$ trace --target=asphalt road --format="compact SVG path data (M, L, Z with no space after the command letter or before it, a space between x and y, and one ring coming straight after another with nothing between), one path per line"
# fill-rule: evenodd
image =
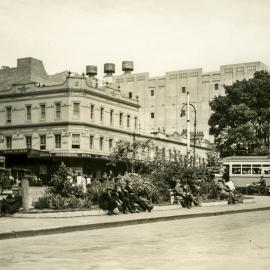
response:
M137 269L193 269L221 270L226 269L270 269L270 211L257 212L211 217L171 221L89 231L69 233L55 235L5 240L0 241L0 269L74 269L78 270L85 269Z

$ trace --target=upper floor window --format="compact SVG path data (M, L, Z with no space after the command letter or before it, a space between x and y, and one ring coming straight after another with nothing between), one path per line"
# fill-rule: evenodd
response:
M215 90L218 90L219 89L219 85L220 84L216 83L214 85Z
M89 140L89 148L92 150L94 147L94 136L92 135L90 135Z
M155 95L155 90L153 89L150 90L150 95L153 96Z
M73 105L73 115L75 119L79 119L80 115L80 103L76 102L74 102Z
M119 126L121 127L123 124L123 113L120 113L119 116Z
M61 104L62 103L59 102L55 103L55 116L56 120L60 120L61 118Z
M165 159L166 155L165 148L162 148L162 159Z
M100 141L99 148L100 151L103 151L103 144L104 138L102 137L100 137Z
M100 109L100 122L103 122L104 118L104 109L102 106Z
M75 149L79 149L80 147L80 134L72 134L72 148Z
M10 123L12 119L11 118L11 113L12 107L10 106L8 107L6 107L6 120L9 124Z
M8 149L12 149L12 136L6 136L6 148Z
M112 127L113 124L113 122L114 118L113 120L114 116L113 118L114 114L114 112L111 108L110 113L110 124Z
M26 140L26 147L27 149L31 149L32 147L32 136L25 136Z
M132 92L130 92L128 93L129 99L132 99Z
M94 106L92 103L90 106L90 119L93 120L94 120Z
M40 150L46 150L46 135L40 135Z
M182 93L185 93L186 91L186 87L182 87L181 90L182 88Z
M127 115L127 128L131 127L130 126L130 115Z
M46 118L46 105L44 104L40 104L40 118L41 120L45 120Z
M113 139L109 139L109 151L111 152L112 151L113 143Z
M61 134L55 134L55 148L61 148Z
M154 119L155 117L155 113L153 112L151 112L151 118Z
M31 105L27 105L26 108L26 119L27 121L31 121L31 117L32 107Z
M137 129L138 127L138 118L136 117L134 117L134 129Z

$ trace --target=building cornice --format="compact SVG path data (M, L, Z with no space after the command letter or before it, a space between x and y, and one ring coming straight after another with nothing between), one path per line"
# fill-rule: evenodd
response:
M65 121L61 121L63 122L43 123L36 123L30 124L16 125L4 126L0 126L0 130L7 130L25 128L33 128L46 127L51 128L49 127L70 126L79 126L96 128L102 130L110 131L118 133L124 134L141 138L149 139L162 142L171 143L179 145L186 146L186 144L185 143L174 140L167 139L163 138L159 138L151 135L143 134L137 132L120 129L118 129L106 126L101 126L94 124L85 122ZM196 149L209 150L209 148L197 145L196 144ZM193 146L191 143L191 147Z

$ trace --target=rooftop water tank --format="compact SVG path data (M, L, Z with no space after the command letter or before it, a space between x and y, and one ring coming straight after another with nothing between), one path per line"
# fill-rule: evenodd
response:
M111 74L115 73L115 64L111 63L105 63L104 66L104 73L107 75L113 75Z
M124 73L131 73L134 69L133 61L123 61L122 64L122 71L124 71Z
M93 77L97 75L97 66L89 65L87 66L86 67L86 75L90 76L88 77Z

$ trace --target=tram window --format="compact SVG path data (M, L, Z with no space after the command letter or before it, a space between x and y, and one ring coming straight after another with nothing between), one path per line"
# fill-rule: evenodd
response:
M241 174L241 165L232 165L232 174Z
M251 174L251 165L243 164L242 167L242 174Z
M263 173L266 174L270 174L270 165L263 165Z
M254 174L258 175L259 174L260 176L261 172L261 165L252 165L252 174Z

